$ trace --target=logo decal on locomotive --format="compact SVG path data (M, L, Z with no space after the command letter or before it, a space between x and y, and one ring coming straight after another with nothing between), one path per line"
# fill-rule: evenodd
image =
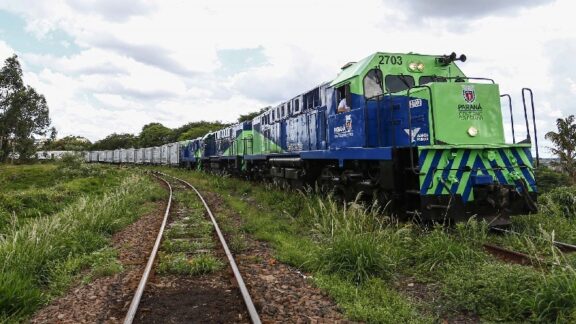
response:
M475 101L476 97L474 87L471 85L465 85L462 87L462 91L464 99L467 103L472 103Z
M422 105L422 100L417 98L409 101L409 108L414 108L421 107Z
M346 115L345 118L345 122L343 126L334 127L334 134L335 138L338 138L351 137L355 134L353 134L352 125L352 120L351 115Z
M463 97L466 102L465 104L458 104L457 108L459 112L458 118L461 120L483 120L482 107L480 103L473 103L476 99L475 88L471 85L462 85L462 93Z
M345 127L347 131L351 131L352 129L352 122L351 115L346 115L345 118Z
M413 128L412 129L412 137L410 140L410 142L414 142L418 139L417 134L418 136L421 128L419 127L415 127ZM405 132L409 137L410 135L410 130L411 129L407 128L403 130L405 131Z

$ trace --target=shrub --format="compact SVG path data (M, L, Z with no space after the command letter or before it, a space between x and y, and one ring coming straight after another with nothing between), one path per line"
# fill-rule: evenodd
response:
M96 176L101 175L102 171L99 165L94 164L90 164L84 163L84 159L81 155L73 154L64 154L58 162L57 172L60 177L69 178L74 178L82 176L84 177L91 176Z
M576 219L576 187L559 187L561 188L556 188L547 193L543 195L539 198L539 202L540 208L542 213L555 215L562 216L567 218Z
M573 184L569 176L563 173L554 170L546 166L541 166L535 169L535 176L537 183L539 192L544 193L548 192L555 188L569 186Z

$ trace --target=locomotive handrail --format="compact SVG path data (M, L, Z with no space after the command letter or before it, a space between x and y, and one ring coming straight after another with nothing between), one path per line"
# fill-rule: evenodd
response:
M365 107L361 107L364 120L364 145L365 147L369 147L368 130L368 110L366 105L363 106Z
M393 116L394 116L393 112L393 108L394 106L392 103L392 94L389 92L388 92L383 96L388 96L389 98L389 102L388 100L390 107L389 106L390 116L390 121L389 123L390 127L389 127L391 135L392 143L392 145L395 149L396 147L396 133L394 130L395 127L393 127L394 125Z
M539 152L537 134L537 129L535 117L535 108L534 104L533 93L530 88L522 88L522 98L526 123L527 131L527 138L528 142L531 142L529 128L528 116L527 111L525 93L528 92L530 96L530 100L532 113L532 116L534 135L536 154L536 165L538 168L539 164Z
M409 107L410 95L410 91L414 89L421 88L426 88L430 94L429 109L431 118L433 134L436 135L435 128L433 109L434 105L433 104L433 99L432 92L430 86L426 85L421 85L413 87L408 89L406 97L408 110L408 115L409 143L410 167L414 174L419 175L414 165L414 158L412 150L412 121L411 108ZM431 146L434 143L433 136L429 135L429 139Z
M503 98L501 97L507 97L508 99L509 107L511 122L512 137L514 145L516 143L515 138L514 120L513 117L512 100L510 95L508 94L504 94L499 97Z
M481 77L467 77L458 76L454 77L443 77L444 79L449 80L463 80L461 79L474 80L489 81L493 84L495 84L495 82L493 79Z

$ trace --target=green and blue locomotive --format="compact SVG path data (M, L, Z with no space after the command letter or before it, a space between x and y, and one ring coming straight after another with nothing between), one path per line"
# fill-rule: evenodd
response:
M294 185L318 185L346 199L353 199L359 191L389 201L400 214L434 221L467 219L474 216L486 219L493 224L504 223L509 215L534 212L537 193L528 112L534 113L533 100L523 101L527 137L520 142L506 143L503 124L502 99L498 85L490 79L467 77L454 62L466 60L465 56L386 53L377 52L359 61L346 64L335 78L267 110L250 121L234 125L191 141L183 148L182 161L191 165L222 170L255 178L269 178ZM532 100L532 91L523 88L522 95L528 94ZM536 139L535 123L532 131ZM513 118L511 124L514 133Z

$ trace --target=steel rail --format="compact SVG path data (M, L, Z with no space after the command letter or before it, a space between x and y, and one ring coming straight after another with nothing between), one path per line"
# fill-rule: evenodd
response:
M242 277L235 261L229 249L217 222L204 198L196 188L185 180L161 172L159 173L165 176L170 177L184 184L196 192L197 195L204 205L210 217L220 241L228 259L236 280L238 284L241 294L246 306L253 324L261 324L261 321Z
M561 242L553 240L552 239L552 244L554 244L559 249L564 252L576 252L576 245ZM491 230L503 233L507 233L521 236L525 236L533 239L546 240L545 238L520 233L515 231L509 230L504 229L496 227L492 227Z
M488 252L502 260L507 261L518 264L525 265L529 265L535 263L536 260L530 256L526 254L507 249L493 244L484 243L483 248Z
M168 186L169 190L169 197L167 206L161 226L153 248L149 258L145 269L134 296L131 303L128 311L123 323L126 324L131 324L133 321L135 316L143 293L155 259L163 234L167 221L171 206L173 194L172 186L164 179L153 174L153 176L162 181Z

